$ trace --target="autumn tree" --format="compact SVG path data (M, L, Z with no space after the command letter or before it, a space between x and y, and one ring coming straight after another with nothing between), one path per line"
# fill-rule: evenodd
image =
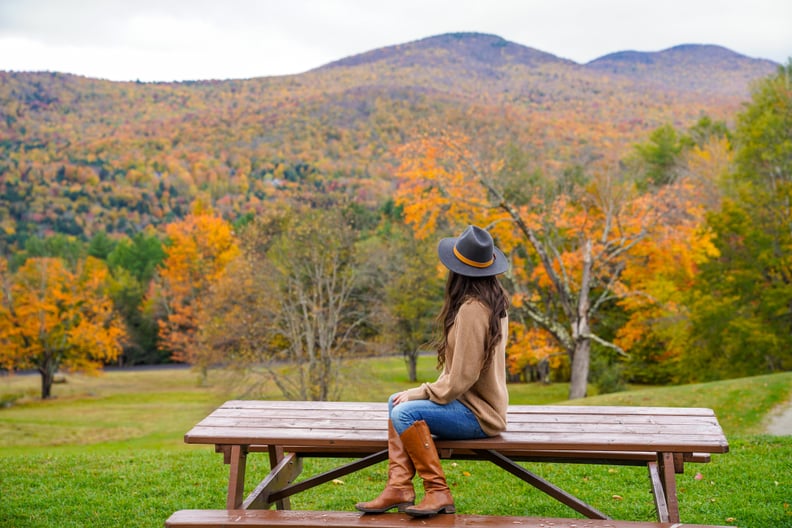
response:
M199 209L195 213L166 227L167 239L165 250L165 258L162 263L153 289L148 296L149 307L159 316L159 329L160 347L170 353L173 360L192 364L200 367L204 376L209 364L196 362L199 358L196 340L197 318L202 308L203 296L223 275L226 267L237 255L239 251L231 226L221 218L209 211L203 211Z
M223 364L233 378L232 383L235 391L242 391L246 394L258 394L258 387L269 378L260 376L260 369L271 363L282 360L275 351L281 345L281 341L277 336L276 312L273 300L278 296L278 287L271 282L266 257L269 249L282 232L284 219L280 214L269 214L250 219L240 226L237 238L239 252L228 264L226 270L205 292L197 319L197 362L204 365Z
M510 282L514 297L514 308L549 335L569 357L571 366L570 399L586 396L593 344L622 353L623 349L597 332L598 313L630 294L629 285L623 282L624 271L631 265L642 265L633 252L661 220L660 211L649 195L640 194L630 177L606 166L568 170L552 178L542 178L525 166L516 165L508 159L485 160L474 155L467 139L443 134L417 142L403 153L400 174L402 181L397 201L404 207L406 219L424 236L451 226L473 223L488 227L504 249L510 253L513 263Z
M273 230L271 224L252 223L241 233L242 253L231 265L229 273L216 283L206 301L201 335L204 353L216 360L220 357L249 373L262 366L287 399L323 401L339 397L338 370L342 356L360 346L356 339L370 315L365 300L367 267L357 259L357 234L346 221L343 210L302 210L289 216L285 223Z
M125 334L122 323L113 309L113 304L106 291L108 271L103 262L92 257L79 261L74 269L69 269L63 260L49 257L29 258L12 276L7 269L0 268L4 296L0 305L0 343L3 349L2 360L5 369L36 368L41 376L41 394L44 399L51 397L51 389L56 372L61 368L80 371L95 372L106 362L114 360L121 352Z
M650 134L648 143L636 145L635 154L625 161L637 176L640 186L650 191L657 220L651 235L645 238L632 253L640 264L626 269L623 278L631 293L617 302L623 319L615 330L614 342L630 353L629 360L622 362L625 377L634 382L653 384L671 383L683 379L690 370L689 353L698 347L691 323L698 311L693 298L701 277L701 271L719 252L714 242L715 234L705 221L708 215L720 207L722 194L721 187L732 163L731 135L725 124L704 116L685 132L671 132L669 126L661 127L662 137L675 138L673 153L663 157L665 169L661 172L657 161L658 133ZM655 171L657 184L652 186L646 175Z
M551 368L559 368L562 363L562 358L566 355L564 350L560 348L555 339L545 330L525 318L519 310L515 312L517 319L509 322L509 338L506 351L509 373L513 376L521 377L526 381L539 381L549 384Z
M703 178L681 177L654 190L647 198L651 200L653 220L650 233L631 249L631 264L626 267L622 275L622 294L616 302L626 319L616 328L614 342L631 355L625 363L626 372L631 381L657 384L675 381L680 373L690 368L683 361L691 346L689 296L699 277L701 267L718 254L713 242L713 233L705 227L706 203L701 197L713 183L702 184Z

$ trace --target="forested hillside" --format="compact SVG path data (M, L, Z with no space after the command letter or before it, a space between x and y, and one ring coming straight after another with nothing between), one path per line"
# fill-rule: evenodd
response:
M472 223L489 229L511 264L502 279L511 296L508 368L513 380L570 380L570 398L585 397L590 380L602 391L617 390L627 382L659 384L757 374L792 369L792 235L789 206L792 189L792 69L709 45L683 45L655 53L619 52L582 65L484 33L446 34L348 57L300 75L239 80L168 83L117 83L56 73L0 73L0 369L38 368L46 398L58 368L89 370L110 363L188 362L206 375L217 363L237 369L234 385L253 394L261 375L272 377L286 398L325 400L337 397L339 361L363 354L402 353L414 379L416 358L434 336L434 317L441 309L444 273L438 266L434 241ZM290 363L288 373L270 366Z
M183 217L196 197L210 203L228 219L261 211L269 201L282 197L326 194L329 189L372 208L391 192L396 147L421 134L438 129L459 131L498 144L512 143L526 149L535 160L536 168L550 174L604 156L615 160L659 125L690 126L702 115L728 120L747 98L751 81L771 73L777 66L767 61L750 59L713 46L683 46L657 53L616 53L583 66L488 34L449 34L363 53L296 76L167 84L118 83L54 73L0 73L0 245L6 252L21 248L29 236L62 233L88 239L100 231L130 234Z

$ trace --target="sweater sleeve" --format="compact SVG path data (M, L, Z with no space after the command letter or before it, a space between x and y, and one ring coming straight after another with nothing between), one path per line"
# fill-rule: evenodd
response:
M408 391L408 399L428 399L439 404L446 404L458 398L472 387L479 378L484 354L484 344L489 318L489 311L478 301L469 301L461 306L456 316L452 330L453 336L449 335L449 350L447 350L446 364L443 372L434 383L423 383L420 387Z

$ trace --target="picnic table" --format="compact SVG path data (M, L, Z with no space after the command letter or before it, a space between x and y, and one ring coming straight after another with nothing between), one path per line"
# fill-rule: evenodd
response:
M705 408L544 405L513 405L508 408L507 430L495 437L473 440L435 440L441 458L490 461L590 519L608 519L607 515L530 471L519 462L542 462L647 466L659 523L680 523L676 478L688 462L707 463L711 454L728 453L728 443L713 411ZM233 400L226 402L193 427L184 437L186 443L214 445L230 467L226 504L228 512L271 508L274 504L278 510L289 510L292 495L360 470L387 459L387 403L260 401ZM254 452L269 455L270 471L247 497L243 497L247 456ZM353 460L324 473L297 480L302 471L302 460L309 457L328 457Z

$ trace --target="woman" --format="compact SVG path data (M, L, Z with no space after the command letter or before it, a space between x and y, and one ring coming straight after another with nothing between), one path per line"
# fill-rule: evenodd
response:
M506 415L508 400L505 378L505 351L508 321L507 317L508 297L496 276L508 270L508 262L487 231L471 225L459 237L440 240L438 251L440 260L449 269L443 309L439 317L442 328L442 336L437 347L439 369L443 369L437 380L391 396L389 400L389 461L388 482L382 494L373 501L355 504L358 510L369 513L382 513L395 508L414 516L427 516L443 512L454 513L455 508L432 437L444 439L471 439L497 435L506 428ZM423 479L425 495L421 503L416 506L413 479L416 472Z

